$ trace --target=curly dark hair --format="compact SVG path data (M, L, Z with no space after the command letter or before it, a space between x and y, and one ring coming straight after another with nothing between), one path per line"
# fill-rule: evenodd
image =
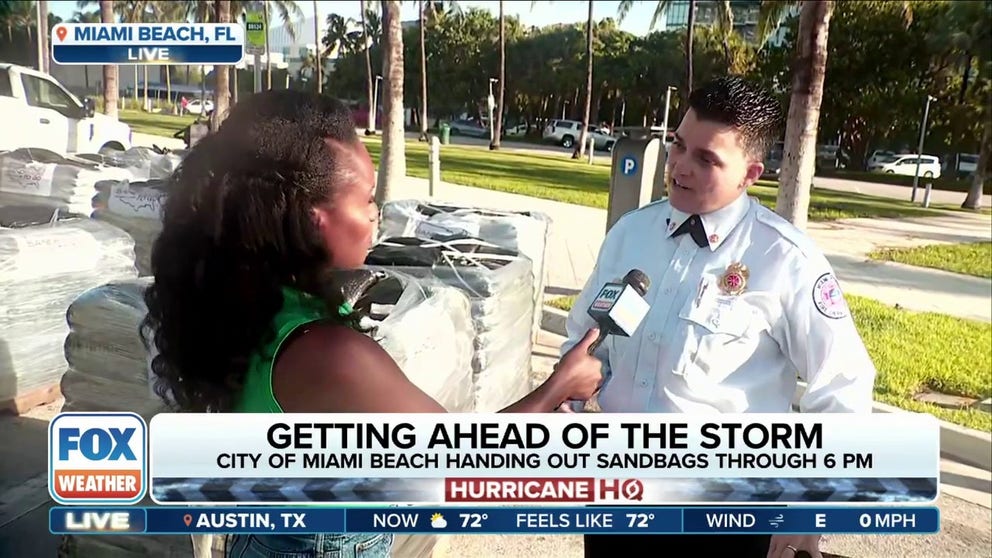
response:
M196 143L172 177L163 211L163 228L153 247L151 265L155 281L144 293L148 311L142 330L153 339L159 354L152 363L158 396L172 399L180 410L199 412L230 412L243 383L251 354L272 337L271 322L283 303L281 288L286 285L320 296L333 308L339 303L324 279L332 261L312 215L313 206L334 198L341 169L326 139L349 145L359 142L348 108L334 99L306 92L282 90L255 94L236 104L219 130Z

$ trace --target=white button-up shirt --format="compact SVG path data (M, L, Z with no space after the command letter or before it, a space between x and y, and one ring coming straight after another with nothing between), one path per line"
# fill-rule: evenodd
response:
M790 412L798 376L809 384L800 402L801 412L870 412L876 371L853 322L829 263L807 235L744 194L735 203L701 218L710 246L699 248L689 234L672 235L689 216L662 200L626 214L607 234L593 272L569 315L563 353L576 344L595 323L586 311L605 282L618 281L632 269L642 270L651 280L645 299L652 307L631 338L611 334L597 352L609 377L598 398L604 412L758 413ZM747 271L734 273L734 264L742 264Z

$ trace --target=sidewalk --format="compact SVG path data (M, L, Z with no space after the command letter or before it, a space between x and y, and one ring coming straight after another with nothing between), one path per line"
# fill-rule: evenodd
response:
M992 220L988 215L960 212L943 216L900 219L854 219L830 222L809 223L808 231L834 267L846 292L864 296L912 310L937 312L992 323L992 280L906 265L868 260L867 253L877 247L907 247L939 243L971 242L992 239ZM549 244L547 296L576 294L593 269L600 245L605 235L606 211L599 209L477 188L442 183L437 188L433 199L496 209L541 211L554 220ZM427 179L408 177L394 188L393 199L429 197Z

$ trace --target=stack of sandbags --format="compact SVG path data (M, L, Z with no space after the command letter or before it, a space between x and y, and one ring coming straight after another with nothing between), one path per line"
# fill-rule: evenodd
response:
M68 332L65 311L77 296L89 289L109 281L135 277L133 242L125 232L115 227L86 218L60 218L57 210L34 206L0 206L0 292L4 295L0 308L0 404L19 411L28 402L35 405L50 401L66 368L63 346Z
M131 411L137 413L149 422L156 413L167 411L167 405L153 393L149 380L148 355L140 333L141 324L147 312L143 297L144 291L151 282L151 277L111 282L88 290L72 302L65 316L70 330L63 346L68 368L60 384L65 400L63 412ZM119 558L145 556L191 556L193 546L190 536L156 536L115 535L107 536L63 537L63 545L72 550L62 556L103 556ZM154 505L149 496L139 505Z
M399 367L415 385L439 402L448 412L472 412L474 407L472 366L475 333L469 300L462 292L431 278L421 279L386 268L387 278L370 291L368 299L371 303L369 320L362 322L373 329L370 334L396 362Z
M103 181L97 185L98 192L93 201L93 218L112 224L126 231L134 239L136 264L140 276L152 275L150 261L153 245L162 228L161 213L166 196L168 182L163 180L150 180L145 182L111 181Z
M501 248L477 239L464 239L444 243L412 238L393 238L378 243L369 253L366 263L379 269L388 269L422 278L429 277L461 290L470 299L476 335L472 365L475 408L477 412L495 412L530 392L531 327L534 313L532 262L515 251Z
M185 150L171 151L145 147L134 147L126 151L101 154L81 154L76 156L105 166L126 170L131 180L142 181L153 179L168 179L179 165L185 155Z
M69 307L65 317L70 331L65 340L64 351L68 368L60 386L66 399L64 411L133 411L148 419L163 408L163 404L150 390L147 369L148 354L138 329L147 312L143 297L144 291L151 282L150 277L131 280L111 282L84 292Z
M507 211L447 203L436 203L413 200L398 200L384 203L381 210L380 229L380 239L399 237L414 237L427 240L447 241L460 238L476 238L519 253L531 260L534 288L534 302L536 310L532 326L532 341L536 340L540 327L546 272L546 252L552 222L547 215L532 211Z
M75 157L64 157L48 150L24 148L0 154L0 206L39 205L79 215L90 216L92 209L92 200L96 193L96 184L103 180L125 180L132 177L125 169L106 166Z

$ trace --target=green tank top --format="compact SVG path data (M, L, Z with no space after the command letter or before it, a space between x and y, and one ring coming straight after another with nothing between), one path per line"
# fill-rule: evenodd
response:
M248 370L242 391L233 411L251 413L280 413L284 412L274 395L272 383L273 364L283 344L299 327L325 319L329 316L325 302L313 296L285 286L282 291L284 301L282 307L272 320L272 326L275 336L271 341L254 352L250 357Z

